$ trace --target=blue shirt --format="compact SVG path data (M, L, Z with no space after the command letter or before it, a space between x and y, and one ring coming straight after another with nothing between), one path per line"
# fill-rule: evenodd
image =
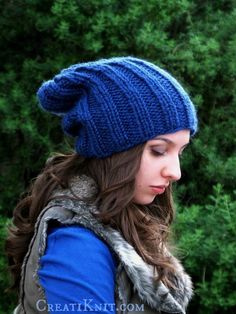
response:
M40 268L38 272L41 286L44 288L47 301L47 306L48 312L67 313L85 312L94 313L115 313L115 276L117 264L114 256L106 243L101 240L94 232L84 227L76 225L66 226L55 227L49 230L47 240L47 247L44 255L40 260Z

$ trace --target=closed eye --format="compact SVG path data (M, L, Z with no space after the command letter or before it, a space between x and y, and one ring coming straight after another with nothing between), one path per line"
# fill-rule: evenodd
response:
M155 156L164 156L166 153L166 151L163 151L151 150L151 153Z

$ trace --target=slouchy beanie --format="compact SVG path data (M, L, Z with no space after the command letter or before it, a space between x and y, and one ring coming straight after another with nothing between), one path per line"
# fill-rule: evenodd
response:
M159 135L171 133L184 129L189 129L192 137L197 130L197 120L195 108L188 95L177 81L166 71L147 61L132 57L118 57L73 65L63 70L51 80L44 82L37 92L40 108L62 117L62 128L65 133L76 138L75 149L81 156L103 158L118 152L124 151L153 138Z

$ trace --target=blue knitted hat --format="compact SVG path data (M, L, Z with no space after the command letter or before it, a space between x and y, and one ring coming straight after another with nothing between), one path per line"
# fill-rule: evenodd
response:
M172 133L184 129L189 129L192 137L197 129L197 119L195 109L189 97L180 85L170 74L149 62L132 57L116 57L118 58L105 59L97 61L72 65L68 68L63 70L51 80L44 82L37 93L41 107L45 110L62 117L62 127L65 133L76 138L76 151L83 156L102 158L126 150L162 134Z

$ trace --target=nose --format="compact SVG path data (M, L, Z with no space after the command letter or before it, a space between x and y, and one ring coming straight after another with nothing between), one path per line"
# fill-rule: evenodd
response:
M168 180L175 181L176 181L180 180L181 176L181 171L179 159L179 155L178 157L172 158L169 160L163 168L162 171L162 176L166 178L168 178Z

